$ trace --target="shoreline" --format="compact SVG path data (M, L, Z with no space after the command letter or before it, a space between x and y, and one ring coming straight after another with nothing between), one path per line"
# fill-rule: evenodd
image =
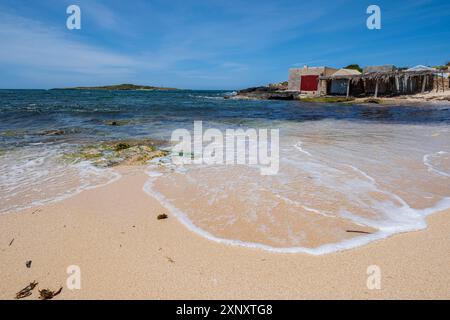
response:
M142 188L148 177L141 167L118 167L122 178L110 184L82 192L65 200L11 214L0 214L1 272L4 280L0 286L0 299L13 299L16 292L35 280L39 283L38 288L64 289L56 299L95 299L99 298L122 299L251 299L336 299L349 298L370 299L391 298L450 299L449 249L450 209L427 217L428 227L423 230L398 234L352 249L317 256L301 253L277 253L256 249L232 246L211 241L189 230L154 198L147 195ZM366 285L367 276L366 271L369 265L378 265L382 273L382 290L369 290ZM82 290L67 290L65 283L68 276L65 270L71 265L80 265ZM168 220L157 220L158 214L168 214ZM37 289L28 299L37 299ZM27 260L33 261L30 269L25 266Z
M435 92L437 91L408 95L402 95L390 97L379 96L378 98L368 96L366 97L351 97L347 98L344 96L311 96L285 90L275 90L268 87L259 87L255 88L251 88L238 91L237 95L234 96L230 99L243 100L287 100L305 102L320 103L364 104L375 105L393 105L397 104L404 105L413 105L422 103L450 103L450 90Z

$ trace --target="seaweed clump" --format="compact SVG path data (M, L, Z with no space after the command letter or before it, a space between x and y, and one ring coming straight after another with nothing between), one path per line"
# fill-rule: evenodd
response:
M39 290L40 297L39 298L39 299L44 300L48 300L52 299L56 296L60 294L63 288L64 287L60 287L60 289L56 291L54 291L47 289Z
M31 295L32 293L32 292L37 285L38 283L35 281L34 281L24 288L18 292L16 294L15 298L18 299L22 299L27 297Z

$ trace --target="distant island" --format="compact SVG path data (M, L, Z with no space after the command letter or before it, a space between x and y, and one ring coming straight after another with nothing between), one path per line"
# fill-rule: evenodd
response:
M119 90L123 91L138 90L146 90L150 91L161 90L167 91L180 90L176 88L159 87L153 86L136 85L132 84L120 84L118 85L102 86L82 87L84 86L79 87L59 88L51 89L54 90Z

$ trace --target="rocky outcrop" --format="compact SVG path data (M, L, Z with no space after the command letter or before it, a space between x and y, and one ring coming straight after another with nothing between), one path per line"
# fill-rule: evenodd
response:
M298 93L288 91L284 90L280 90L278 87L270 86L262 86L260 87L255 87L242 90L238 91L237 95L233 97L237 99L274 100L293 100L298 98Z
M160 149L161 142L154 140L125 140L127 141L106 142L95 145L84 146L75 152L65 154L62 158L66 161L72 162L89 161L96 166L101 167L108 167L120 165L143 165L155 158L159 158L167 156L169 154L168 150Z

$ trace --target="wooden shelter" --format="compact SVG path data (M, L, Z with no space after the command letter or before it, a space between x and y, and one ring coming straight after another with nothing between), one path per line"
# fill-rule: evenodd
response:
M342 68L333 74L333 78L331 82L329 93L333 95L343 95L347 94L348 86L348 81L345 77L345 76L360 75L362 74L358 70ZM344 76L344 78L340 78L340 76Z
M321 86L321 94L326 95L331 94L331 85L333 80L347 81L346 96L367 96L372 95L377 98L379 95L390 96L409 94L421 93L433 90L436 75L432 70L412 71L401 71L397 70L385 71L373 71L364 73L360 75L340 75L324 76L320 77Z

